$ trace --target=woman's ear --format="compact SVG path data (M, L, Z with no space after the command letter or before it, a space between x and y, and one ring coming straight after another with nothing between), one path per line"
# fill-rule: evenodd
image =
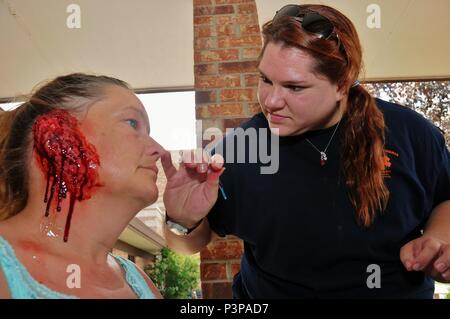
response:
M336 90L335 95L336 102L340 102L344 97L346 94L344 93L345 91L344 87L340 87L336 86Z

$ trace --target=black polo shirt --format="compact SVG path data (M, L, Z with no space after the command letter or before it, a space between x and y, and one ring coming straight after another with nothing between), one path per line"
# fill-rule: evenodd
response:
M261 174L261 167L268 167L267 160L249 163L250 142L245 149L248 163L239 163L226 158L226 170L221 177L221 183L227 199L221 195L208 217L212 230L222 236L232 234L244 240L244 254L241 261L241 272L234 278L233 291L235 297L250 298L431 298L434 290L434 282L422 272L406 272L399 258L400 247L419 236L433 209L437 204L450 199L450 157L442 133L433 125L419 114L405 107L377 99L377 104L383 113L387 127L386 138L385 180L390 193L390 197L387 209L383 214L378 214L373 225L368 230L358 226L353 208L339 173L339 158L342 147L341 135L346 122L344 117L327 151L328 160L325 166L320 166L320 154L307 142L306 137L321 150L327 144L336 126L291 137L280 137L279 142L279 166L276 174ZM257 133L258 145L271 145L271 135L264 136L259 129L269 127L265 118L261 112L240 127L245 130L252 127ZM368 285L368 281L373 282L374 266L380 270L378 286ZM227 135L225 140L236 139L240 132ZM225 157L230 148L224 147L223 153Z

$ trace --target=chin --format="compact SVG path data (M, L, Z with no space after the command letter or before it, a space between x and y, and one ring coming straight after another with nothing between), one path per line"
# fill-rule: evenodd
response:
M130 193L134 198L139 200L146 207L154 203L158 200L159 192L155 184L156 183L151 183L150 188L148 182L144 184L140 183L133 185L132 191L130 188Z
M145 197L144 195L138 197L140 201L141 203L142 201L142 209L143 209L153 204L157 201L158 197L159 196L149 196L148 193Z
M144 199L148 206L154 203L158 200L159 193L157 189L156 190L152 190L144 195L143 193L143 195Z
M287 136L293 135L292 134L288 128L281 126L277 126L269 125L271 133L274 135L282 137Z

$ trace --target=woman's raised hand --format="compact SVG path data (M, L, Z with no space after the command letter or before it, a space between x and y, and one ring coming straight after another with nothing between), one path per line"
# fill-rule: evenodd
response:
M219 188L219 178L225 169L223 156L217 154L211 157L203 150L200 149L193 151L182 152L180 167L176 169L172 162L170 152L164 153L161 158L163 168L167 178L167 182L165 192L163 197L167 215L173 220L182 225L189 228L194 226L203 218L207 215L217 200Z

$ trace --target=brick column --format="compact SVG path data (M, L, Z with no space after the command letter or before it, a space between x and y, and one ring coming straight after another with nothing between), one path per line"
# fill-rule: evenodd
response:
M194 48L195 72L196 116L198 120L202 120L202 127L203 131L210 127L217 127L223 131L227 128L235 127L259 111L259 107L256 96L258 79L257 66L257 59L262 46L259 24L255 0L193 0L194 10ZM231 236L210 245L201 252L201 277L203 294L204 298L231 298L231 282L235 273L239 271L240 260L243 250L243 243L238 239Z

